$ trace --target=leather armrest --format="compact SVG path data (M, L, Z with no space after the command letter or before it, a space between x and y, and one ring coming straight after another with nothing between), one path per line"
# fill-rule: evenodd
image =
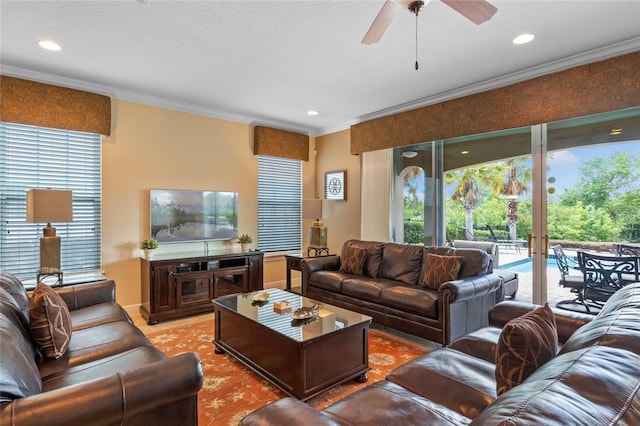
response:
M41 425L109 425L126 423L126 420L147 411L196 395L203 383L203 374L199 358L192 352L183 354L124 373L117 373L111 376L18 399L3 405L0 409L1 424L32 426ZM162 370L172 374L159 374Z
M535 304L515 301L503 301L492 308L489 312L489 325L501 328L508 322L513 319L533 310L540 306ZM565 343L568 338L579 328L595 318L593 315L554 308L552 308L555 318L558 335L558 342Z
M303 258L300 263L302 274L302 291L303 295L306 294L306 291L310 275L314 272L324 270L338 271L340 268L340 259L339 255L332 255L330 256L323 256L307 258Z
M497 291L501 285L501 281L500 277L493 273L488 273L463 279L451 281L442 284L438 291L440 300L449 300L449 303L455 303L476 298L481 297L489 293ZM443 297L445 293L448 294L448 298Z
M322 412L316 410L305 403L297 399L288 397L262 407L251 413L240 421L239 426L264 426L271 425L275 426L286 425L291 425L338 426L339 424L334 421Z
M112 279L103 281L88 283L72 285L54 289L61 296L68 306L69 310L74 310L101 303L115 302L115 283Z

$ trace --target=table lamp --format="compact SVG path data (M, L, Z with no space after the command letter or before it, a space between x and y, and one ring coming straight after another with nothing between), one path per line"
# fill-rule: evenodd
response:
M333 216L333 201L324 199L309 199L302 202L303 218L308 219L314 219L312 226L308 228L308 234L309 244L307 254L315 253L313 255L324 254L328 254L328 248L327 244L328 232L321 219Z
M47 226L43 230L43 236L40 240L40 272L52 272L60 270L60 237L56 235L56 229L50 225L53 222L71 222L73 219L72 194L72 190L32 189L27 192L26 217L26 221L30 223L42 223L46 222Z

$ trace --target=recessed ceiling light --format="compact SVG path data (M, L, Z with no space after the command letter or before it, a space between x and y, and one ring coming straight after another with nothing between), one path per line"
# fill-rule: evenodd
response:
M318 115L318 111L314 110L311 110L307 111L307 114L311 116L315 116Z
M38 40L38 45L42 48L51 51L59 51L61 50L61 46L55 42L51 40L40 40L39 42Z
M469 151L467 150L463 150L462 152L461 150L461 155L465 155L469 154Z
M526 33L519 35L513 39L513 43L517 45L525 44L530 42L535 38L534 34L529 33Z

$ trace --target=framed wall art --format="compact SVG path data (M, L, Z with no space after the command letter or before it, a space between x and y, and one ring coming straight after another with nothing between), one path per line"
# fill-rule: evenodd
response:
M337 200L346 201L347 197L346 178L346 170L330 172L325 173L325 180L324 184L325 188L325 199L332 200Z

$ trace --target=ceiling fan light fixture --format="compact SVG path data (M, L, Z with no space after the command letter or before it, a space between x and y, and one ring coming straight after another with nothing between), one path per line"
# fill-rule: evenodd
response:
M531 33L525 33L519 35L513 39L513 43L517 45L520 45L528 43L532 41L535 37L535 35Z

